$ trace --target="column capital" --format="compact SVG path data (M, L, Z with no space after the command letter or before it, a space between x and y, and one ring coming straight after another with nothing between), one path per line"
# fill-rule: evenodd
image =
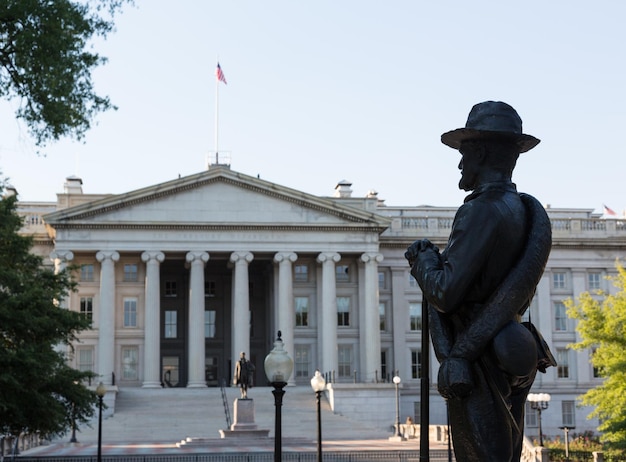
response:
M279 252L274 255L274 262L278 263L285 262L289 262L294 263L297 259L297 254L293 252Z
M96 257L97 261L102 262L106 260L110 260L114 262L118 261L120 257L119 253L116 251L99 251L96 253Z
M52 261L59 260L68 262L69 261L73 260L74 256L73 252L69 250L56 250L52 252L51 252L49 257Z
M165 257L164 253L159 251L146 251L141 254L141 258L143 262L155 261L159 263L161 263L164 261Z
M374 263L379 263L383 261L383 255L379 253L363 253L360 258L362 262L367 263L369 262Z
M203 264L209 261L209 254L206 252L199 252L191 251L186 254L186 262L191 263L196 262L200 262Z
M341 258L340 254L335 252L322 252L324 253L320 253L317 257L317 262L322 263L329 261L331 261L335 263L340 262Z
M253 260L254 256L251 252L245 251L234 251L230 256L230 261L231 263L235 263L239 261L249 263Z

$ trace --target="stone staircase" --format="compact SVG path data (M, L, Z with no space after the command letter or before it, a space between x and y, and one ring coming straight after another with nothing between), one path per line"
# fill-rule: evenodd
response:
M228 429L225 415L222 395L219 388L188 389L184 388L152 389L120 388L115 396L114 413L104 412L103 436L107 441L128 442L176 442L189 438L220 438L220 430ZM309 387L296 386L286 388L282 409L282 438L300 438L315 439L317 435L317 418L315 394ZM322 399L323 440L384 439L392 434L392 421L388 427L361 421L333 413L327 401ZM256 423L259 429L268 429L270 438L274 435L275 412L274 399L270 387L258 387L250 390L248 395L254 402ZM79 428L77 436L81 443L97 442L97 420L93 421L92 428ZM238 388L225 388L226 397L232 415L233 401L240 396Z

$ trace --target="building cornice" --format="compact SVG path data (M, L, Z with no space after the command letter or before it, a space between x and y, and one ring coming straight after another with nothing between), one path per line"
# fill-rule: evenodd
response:
M186 224L174 223L87 223L61 222L54 225L54 230L138 230L143 231L147 230L172 231L289 231L307 232L305 231L318 232L366 232L380 234L387 228L376 224L366 225L359 224L351 225L300 225L296 224L292 225L272 224L244 224L236 223L232 224L192 223Z

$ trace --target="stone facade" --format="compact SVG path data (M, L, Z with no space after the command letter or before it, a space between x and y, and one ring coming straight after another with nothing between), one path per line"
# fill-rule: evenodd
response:
M265 385L262 363L279 329L296 366L290 384L307 386L316 369L326 372L337 384L388 382L396 372L402 377L401 415L419 421L421 342L421 296L402 254L414 239L427 237L441 247L445 245L456 209L440 207L398 207L385 205L374 193L362 198L352 197L349 182L338 183L334 197L317 197L233 171L226 165L213 165L205 172L119 195L83 195L81 179L70 177L56 203L19 203L19 211L25 218L24 233L35 235L35 251L58 269L74 264L79 290L60 303L93 319L93 329L83 332L70 360L75 367L97 371L104 383L125 387L200 387L231 383L233 366L242 350L256 366L255 384ZM586 419L589 410L575 405L577 396L600 382L589 362L589 352L575 352L566 347L577 340L574 322L565 316L561 302L586 290L616 290L605 277L615 275L615 261L626 257L626 221L604 220L587 209L547 209L553 225L553 250L529 312L561 364L538 376L534 390L552 394L551 406L541 414L544 434L557 435L561 425L576 426L576 431L595 430L597 423ZM431 424L446 423L445 404L432 385L431 390ZM537 434L537 414L532 410L527 417L527 435ZM437 362L432 352L430 378L436 378Z

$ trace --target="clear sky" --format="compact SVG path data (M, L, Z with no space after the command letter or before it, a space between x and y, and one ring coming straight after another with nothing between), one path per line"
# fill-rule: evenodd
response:
M458 189L458 153L439 142L441 133L463 126L473 103L497 99L515 106L524 121L524 131L543 140L536 149L521 155L513 178L519 189L556 208L586 208L601 213L604 203L620 214L625 208L623 134L626 130L626 2L620 0L591 2L576 0L506 2L499 0L445 1L391 0L292 1L137 0L116 19L117 31L95 47L110 61L94 73L97 91L110 96L119 109L101 115L83 143L64 140L46 147L46 157L38 156L25 127L13 118L15 103L0 103L0 170L24 201L54 201L68 175L81 176L85 193L122 193L205 170L207 153L215 150L216 62L218 57L228 83L219 87L219 151L231 153L231 169L317 195L331 195L338 180L352 181L354 194L361 197L374 188L389 206L429 205L458 206L466 194Z

